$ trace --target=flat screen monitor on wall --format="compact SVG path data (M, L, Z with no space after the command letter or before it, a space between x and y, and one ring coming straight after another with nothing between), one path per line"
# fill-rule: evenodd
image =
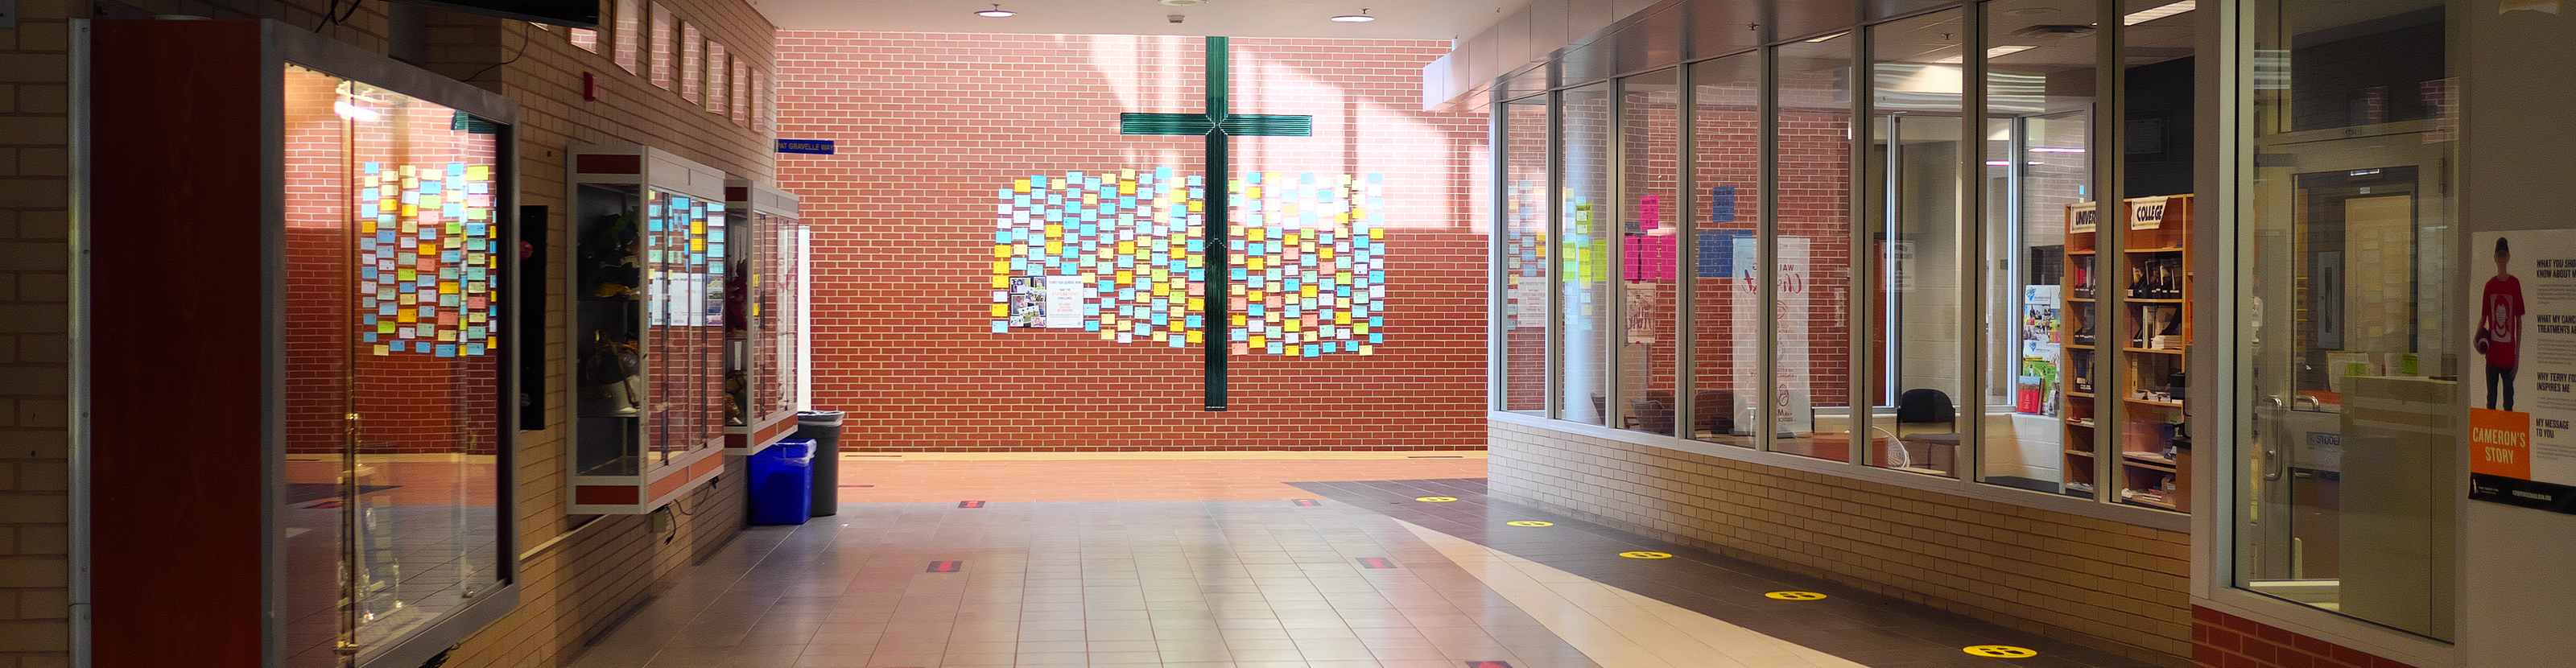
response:
M595 0L398 0L404 2L442 8L461 12L577 28L597 28L599 24L599 3Z

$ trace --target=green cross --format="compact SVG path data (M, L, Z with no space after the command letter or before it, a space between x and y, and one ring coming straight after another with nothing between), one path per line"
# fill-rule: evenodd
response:
M1119 121L1122 135L1202 135L1206 137L1206 191L1210 193L1204 213L1205 234L1202 243L1207 277L1205 331L1205 411L1227 410L1226 367L1231 340L1230 224L1231 186L1227 157L1229 136L1312 136L1312 116L1298 115L1228 114L1228 37L1207 37L1205 112L1197 114L1159 113L1122 113Z

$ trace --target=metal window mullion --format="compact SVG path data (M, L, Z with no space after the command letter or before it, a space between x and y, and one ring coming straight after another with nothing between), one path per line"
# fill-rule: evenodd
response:
M2125 81L2123 8L2119 0L2096 0L2100 27L2096 57L2097 125L2096 134L2101 150L2092 153L2097 219L2095 273L2097 277L2095 374L2094 495L2097 502L2118 505L2115 491L2122 482L2116 440L2128 410L2123 402L2126 369L2116 334L2126 329L2125 286L2118 284L2125 271L2124 241L2125 213L2121 200L2125 195L2125 168L2118 156L2125 156Z
M1561 273L1564 213L1562 209L1563 169L1563 91L1552 91L1546 94L1545 206L1543 227L1546 233L1540 243L1546 296L1543 300L1545 315L1542 414L1551 419L1563 419L1561 402L1563 330L1560 315Z
M1623 382L1626 330L1624 267L1625 224L1623 216L1627 175L1626 106L1627 80L1615 78L1606 82L1608 109L1604 131L1607 146L1605 184L1606 206L1596 205L1592 221L1593 231L1599 235L1606 250L1605 269L1606 285L1594 295L1597 304L1606 295L1608 303L1599 305L1594 312L1607 315L1595 329L1596 337L1607 336L1600 344L1602 377L1598 385L1603 400L1599 411L1603 426L1615 429L1621 428L1620 422L1612 418L1624 408ZM1602 212L1607 208L1609 225L1604 226Z
M1985 275L1990 259L1986 251L1986 198L1984 159L1988 119L1987 4L1973 3L1963 8L1962 39L1966 75L1962 87L1962 139L1957 157L1960 169L1953 185L1961 191L1955 201L1957 243L1961 245L1959 275L1962 293L1958 340L1973 343L1962 346L1960 395L1964 400L1963 415L1952 415L1960 443L1953 457L1953 474L1963 481L1981 480L1986 412L1986 345L1991 340L1984 334L1990 324L2004 321L1988 311L1993 301ZM2020 167L2018 152L2005 156L2007 175Z
M1685 439L1694 439L1699 418L1696 414L1695 353L1696 274L1698 248L1694 214L1696 145L1695 116L1696 99L1691 66L1675 67L1677 133L1676 200L1673 213L1676 224L1677 263L1674 271L1675 335L1675 375L1672 435ZM1685 20L1684 33L1687 39L1691 25ZM1690 5L1684 4L1685 18Z
M1508 410L1508 330L1504 327L1509 306L1507 285L1506 246L1510 237L1510 212L1506 205L1512 174L1509 164L1509 115L1511 108L1498 89L1488 94L1492 113L1489 122L1489 173L1494 175L1489 200L1489 215L1488 282L1488 411ZM1231 252L1230 240L1224 252Z
M1847 135L1846 197L1847 265L1845 308L1851 342L1846 351L1858 351L1876 332L1877 322L1867 304L1873 289L1872 280L1880 264L1870 238L1872 226L1863 224L1864 217L1872 215L1867 204L1876 202L1870 176L1868 153L1876 125L1871 97L1875 94L1874 31L1865 26L1851 31L1855 43L1846 49L1853 74L1849 79L1851 104ZM1861 388L1879 389L1880 369L1866 361L1867 355L1846 353L1846 463L1868 466L1876 449L1867 447L1874 425L1876 397L1865 398ZM1891 352L1888 362L1894 364L1897 358ZM1896 152L1892 146L1888 156L1893 159ZM1893 336L1887 345L1897 344Z
M1758 360L1756 378L1763 386L1756 388L1738 388L1738 397L1746 397L1756 405L1753 446L1762 451L1775 451L1777 447L1778 406L1776 401L1778 340L1777 313L1777 237L1779 192L1778 165L1778 108L1780 77L1780 45L1762 48L1761 84L1758 95L1759 151L1757 177L1762 186L1759 194L1760 208L1756 223L1756 265L1760 270L1755 277L1759 302L1756 320L1762 323L1757 336Z

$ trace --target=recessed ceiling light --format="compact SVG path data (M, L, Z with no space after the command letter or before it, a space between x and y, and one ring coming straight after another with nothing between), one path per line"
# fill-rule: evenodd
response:
M996 3L991 9L978 11L974 12L975 15L990 18L1001 18L1014 16L1015 12L1002 9Z
M2196 10L2196 0L2183 0L2169 4L2124 15L2122 22L2124 26L2132 26Z
M1366 13L1370 10L1364 8L1359 13L1334 16L1330 20L1337 22L1353 23L1368 22L1376 20L1376 18Z

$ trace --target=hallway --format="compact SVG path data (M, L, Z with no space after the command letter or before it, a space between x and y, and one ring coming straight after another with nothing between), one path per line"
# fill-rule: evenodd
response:
M751 527L590 644L574 664L582 668L857 668L1155 666L1202 668L1723 668L2143 667L2150 664L1484 497L1483 453L1315 453L880 454L844 456L842 513L800 526ZM2028 648L2038 655L2004 660L1962 651L1981 644ZM1314 482L1320 472L1368 482Z

